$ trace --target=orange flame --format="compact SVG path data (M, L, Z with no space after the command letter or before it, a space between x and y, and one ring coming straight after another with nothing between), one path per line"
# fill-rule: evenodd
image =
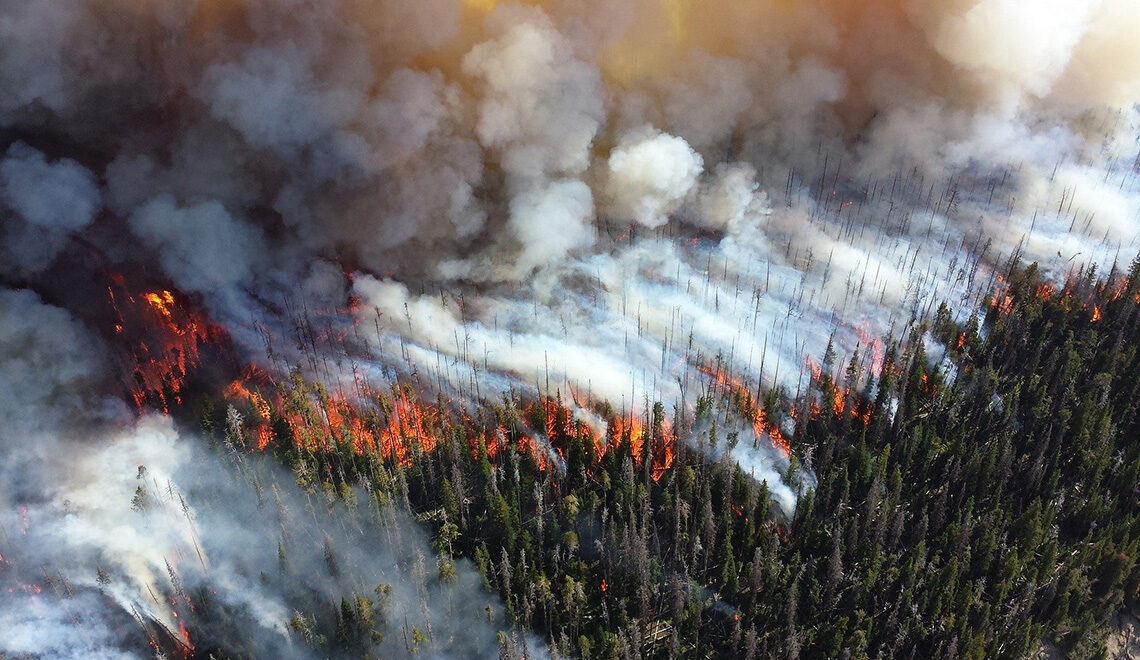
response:
M1003 315L1007 315L1011 313L1013 309L1014 303L1012 296L1005 293L1000 299L998 297L994 297L991 302L991 306Z
M758 440L767 436L772 445L787 457L791 454L790 445L783 435L778 425L770 421L767 413L756 403L750 390L742 382L719 369L713 369L703 365L698 365L696 369L711 377L719 384L734 395L741 410L751 423L754 435Z
M180 619L178 622L180 640L190 653L196 649L191 642L189 631L184 622Z
M221 341L225 335L221 330L212 326L192 311L180 306L174 293L165 289L147 291L135 296L126 291L123 276L111 276L114 286L107 286L108 296L117 318L113 326L114 334L125 343L131 381L127 386L129 397L140 411L151 405L169 414L171 405L181 405L187 377L199 363L202 346Z

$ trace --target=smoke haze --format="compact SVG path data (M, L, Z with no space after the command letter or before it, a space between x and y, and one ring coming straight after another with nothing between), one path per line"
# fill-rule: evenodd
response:
M168 416L149 415L136 419L119 400L91 394L110 389L101 380L103 346L61 309L47 305L25 289L0 294L5 310L0 327L0 383L21 385L18 390L4 389L0 411L9 422L0 432L3 449L0 582L7 596L0 607L0 651L42 657L137 657L161 631L175 636L183 619L195 628L193 644L288 657L309 657L290 627L295 615L312 616L342 598L377 597L376 587L388 585L378 617L387 637L375 650L389 657L410 653L405 645L413 626L427 634L434 651L464 657L497 655L502 606L497 597L482 589L480 576L462 559L454 583L442 582L429 541L397 504L377 508L363 490L350 509L332 494L299 491L294 475L284 472L267 457L246 457L233 448L242 430L234 410L216 452L199 440L179 433ZM528 648L541 655L541 645L530 640Z

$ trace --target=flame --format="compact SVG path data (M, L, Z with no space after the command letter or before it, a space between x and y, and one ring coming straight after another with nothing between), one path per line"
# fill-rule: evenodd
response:
M174 307L174 298L172 293L168 290L162 290L158 292L144 293L142 297L150 306L169 321L172 320L172 310Z
M616 416L610 420L608 436L612 439L613 446L628 445L635 460L640 461L642 457L643 447L643 429L640 419L632 414L624 416Z
M821 380L822 376L822 371L819 365L809 357L805 359L811 373L812 381L817 382Z
M526 435L521 435L519 439L518 448L519 452L529 456L536 467L543 472L547 471L549 464L549 457L547 453L540 448L535 440Z
M882 370L885 351L883 340L879 337L873 334L866 328L862 326L854 326L853 328L859 340L860 345L869 349L871 356L869 364L869 368L872 374L877 378L880 376Z
M330 395L294 396L287 400L278 393L274 403L247 383L239 380L228 385L225 393L227 400L249 402L257 414L253 431L259 450L264 450L274 438L271 424L273 409L277 410L290 429L294 446L312 451L334 451L340 442L347 442L358 456L378 451L382 457L391 459L409 467L417 450L426 453L433 452L438 444L443 418L442 409L418 401L410 387L396 387L388 399L369 389L361 400L382 399L382 416L338 392ZM497 453L498 449L493 439L488 444L488 452Z
M187 650L192 653L195 649L194 645L191 642L189 631L183 620L179 619L178 623L180 640Z
M758 440L766 436L773 447L779 450L786 458L792 454L789 442L783 436L778 425L770 420L768 414L756 402L749 388L740 381L726 373L721 369L714 369L704 365L696 365L699 371L713 378L715 382L734 395L741 411L750 422L754 435Z
M844 412L846 401L846 397L850 390L839 390L839 388L835 388L833 394L833 410L836 417L842 417Z
M676 436L673 430L672 425L668 420L664 420L662 424L662 440L659 446L654 446L653 467L653 471L651 476L654 481L659 481L662 475L673 466L675 460L676 446Z
M938 389L930 380L929 376L926 372L921 375L921 391L929 397L933 397L937 395Z
M422 451L430 453L436 448L438 442L433 430L437 427L441 417L441 412L433 407L420 404L410 393L410 388L403 388L395 400L392 414L388 415L388 424L380 433L380 451L386 457L393 456L402 463L410 464L413 444L417 445Z
M1002 315L1007 315L1012 312L1014 304L1013 297L1008 294L1004 294L1000 297L994 297L991 301L991 307L997 310Z
M1101 313L1099 305L1094 305L1091 320L1090 322L1098 322L1101 318Z
M124 371L131 374L127 386L128 396L140 412L150 405L168 414L171 406L181 404L187 378L201 361L201 351L204 346L222 341L225 333L211 325L193 311L179 305L176 295L168 289L150 290L134 296L126 290L123 276L111 276L113 284L106 288L116 319L112 326L114 334L123 345L127 365Z

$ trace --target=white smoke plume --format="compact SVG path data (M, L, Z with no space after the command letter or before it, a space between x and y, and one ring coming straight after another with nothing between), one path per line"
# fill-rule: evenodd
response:
M292 476L262 458L212 453L200 440L178 433L169 417L153 415L134 421L122 402L97 394L106 390L99 341L61 309L45 304L29 291L0 291L4 312L0 319L0 409L6 422L0 433L5 460L0 472L0 585L6 593L0 608L0 652L49 658L138 657L161 624L172 635L179 634L179 616L195 627L190 643L293 657L318 657L323 651L303 645L301 634L289 627L296 613L318 616L337 607L341 599L361 595L383 602L376 614L387 636L377 650L390 657L410 653L403 640L414 626L429 636L428 648L453 656L495 657L502 606L467 562L460 562L454 585L436 578L435 554L408 515L392 506L376 508L362 490L352 509L323 493L300 493ZM213 612L194 612L187 594L201 587ZM381 600L374 591L382 584L391 588Z
M608 191L613 203L613 212L619 220L633 221L650 228L660 227L666 223L695 185L702 169L702 160L683 139L650 131L637 131L623 137L610 155L608 161Z

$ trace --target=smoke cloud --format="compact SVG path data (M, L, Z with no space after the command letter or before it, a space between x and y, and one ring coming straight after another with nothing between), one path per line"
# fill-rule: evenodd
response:
M413 626L425 633L436 652L468 657L495 656L502 607L468 563L460 561L454 585L437 578L436 555L405 511L371 504L371 496L361 490L352 508L325 493L299 492L294 477L265 459L225 450L211 451L203 442L177 432L168 416L149 415L136 420L119 400L94 394L106 390L100 342L61 309L45 304L29 291L0 291L0 381L4 386L0 406L6 422L0 433L5 460L0 472L0 584L7 593L0 609L0 652L52 658L91 657L136 657L159 632L178 636L180 619L194 626L193 644L295 657L314 657L322 653L302 644L302 634L290 625L297 616L322 616L342 599L362 595L378 601L378 624L387 636L376 650L390 657L408 653L403 640ZM381 599L374 590L384 584L389 589Z
M56 257L72 234L81 230L92 222L100 206L100 193L92 173L74 161L64 158L50 164L43 154L20 141L9 147L0 165L0 193L11 217L2 230L3 268L21 275L33 273Z

